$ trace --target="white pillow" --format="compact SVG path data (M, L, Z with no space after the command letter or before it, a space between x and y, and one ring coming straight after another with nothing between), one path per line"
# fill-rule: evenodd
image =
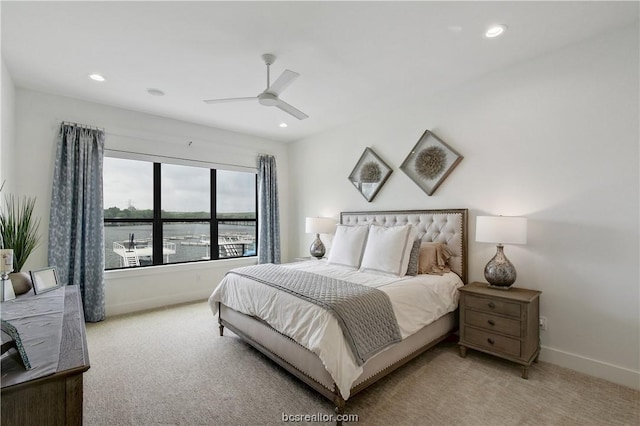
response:
M407 225L391 227L385 227L372 225L369 229L366 245L360 269L363 272L373 272L401 276L406 274L409 262L411 250L416 236L411 225Z
M336 231L329 254L328 263L355 268L359 268L366 240L369 230L369 226L354 226L338 225Z

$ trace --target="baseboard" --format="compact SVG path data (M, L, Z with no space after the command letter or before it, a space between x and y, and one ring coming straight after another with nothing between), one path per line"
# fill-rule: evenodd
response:
M634 389L640 390L640 372L595 360L553 348L541 346L540 360L599 378Z

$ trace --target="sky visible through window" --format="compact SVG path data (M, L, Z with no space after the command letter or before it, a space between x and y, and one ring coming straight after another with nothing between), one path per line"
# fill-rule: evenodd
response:
M132 206L139 210L153 209L153 162L104 157L104 208L115 207L126 209ZM209 182L209 168L162 164L162 209L171 212L210 212ZM254 212L256 208L255 203L255 174L222 170L217 170L217 201L218 213Z

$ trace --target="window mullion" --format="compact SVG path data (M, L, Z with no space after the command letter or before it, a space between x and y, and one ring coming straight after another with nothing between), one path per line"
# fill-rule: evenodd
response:
M210 209L211 213L210 228L210 260L219 260L218 231L217 208L217 169L211 169L210 178Z
M159 265L163 264L163 226L161 214L161 163L154 163L153 172L153 224L152 228L153 236L153 265Z

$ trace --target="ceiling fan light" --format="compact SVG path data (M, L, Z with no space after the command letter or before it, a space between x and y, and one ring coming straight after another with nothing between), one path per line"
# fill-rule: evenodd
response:
M279 102L279 101L278 97L272 94L268 93L263 93L258 96L258 100L261 105L270 106L276 106Z

